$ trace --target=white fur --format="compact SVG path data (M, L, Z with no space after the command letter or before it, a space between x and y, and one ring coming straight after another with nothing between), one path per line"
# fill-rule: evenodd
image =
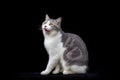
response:
M54 69L56 66L58 70L57 72L55 69L54 73L60 73L58 72L60 70L58 69L59 67L58 68L57 66L60 60L62 52L63 53L65 49L64 47L63 49L63 43L61 41L61 36L62 36L59 31L56 35L57 36L53 36L51 37L46 35L45 38L44 44L49 56L49 59L48 64L46 70L41 73L41 74L46 75L44 74L48 74L52 71L53 67Z
M54 74L59 73L60 69L60 66L56 66L60 64L57 63L60 61L61 55L65 50L65 48L63 48L63 43L61 42L61 38L62 34L59 32L54 32L53 30L52 35L50 34L51 35L46 34L46 32L44 30L45 27L43 26L48 26L46 28L50 30L51 28L48 24L49 24L49 20L47 23L47 24L46 24L42 26L43 32L45 38L44 43L44 45L48 53L49 57L48 65L47 66L45 70L40 73L43 75L49 74L52 70L52 69L56 67L55 71L53 72Z
M72 71L78 73L86 73L87 66L83 65L85 66L82 66L72 65L71 68Z
M62 67L63 74L69 74L80 73L84 73L86 72L86 68L88 67L85 66L80 66L74 65L70 66L65 62L63 58L63 54L66 49L67 48L63 47L63 43L61 42L62 38L62 34L61 33L56 31L52 31L52 33L50 34L46 34L45 30L44 29L45 27L43 26L47 26L46 28L50 30L52 29L51 26L47 25L49 24L49 20L45 25L42 25L43 32L45 40L44 38L44 45L47 51L49 56L49 60L47 66L45 70L41 72L41 75L45 75L49 74L55 67L55 71L54 69L53 74L56 74L60 72Z

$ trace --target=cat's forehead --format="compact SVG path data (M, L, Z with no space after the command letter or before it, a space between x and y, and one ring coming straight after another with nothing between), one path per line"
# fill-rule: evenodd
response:
M51 23L56 23L56 20L54 19L49 19L48 21Z
M57 25L57 23L55 19L50 19L46 20L42 23L45 24Z

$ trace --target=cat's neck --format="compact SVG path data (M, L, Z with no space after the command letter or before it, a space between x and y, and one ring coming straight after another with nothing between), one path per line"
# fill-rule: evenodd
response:
M66 33L61 29L60 28L60 33L63 35Z
M48 35L44 35L45 40L46 39L49 39L60 38L62 35L61 31L58 31L56 35L52 36Z
M43 31L44 37L45 38L53 38L57 36L61 36L59 35L64 36L65 34L65 32L61 29L59 29L59 30L55 36L53 36L49 35L44 32Z

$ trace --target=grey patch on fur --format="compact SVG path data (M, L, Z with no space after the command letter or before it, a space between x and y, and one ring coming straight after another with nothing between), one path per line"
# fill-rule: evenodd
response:
M64 53L63 55L63 59L70 65L77 65L81 66L84 65L88 65L88 54L86 46L82 39L78 36L74 34L69 33L65 33L62 31L61 30L62 36L63 47L66 47L67 48Z
M59 29L57 26L54 25L53 24L52 29L57 31L58 33Z

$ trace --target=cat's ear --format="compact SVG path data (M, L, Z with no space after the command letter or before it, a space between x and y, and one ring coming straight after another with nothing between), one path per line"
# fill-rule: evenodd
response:
M44 19L48 20L49 18L48 14L46 14L46 18Z
M60 17L56 19L57 24L60 25L61 24L62 18Z

